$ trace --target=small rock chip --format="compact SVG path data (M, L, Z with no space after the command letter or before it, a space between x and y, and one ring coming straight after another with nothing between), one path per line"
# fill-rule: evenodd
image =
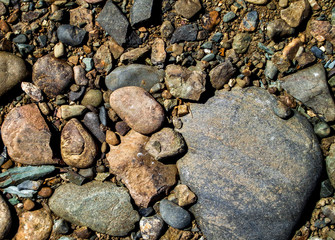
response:
M81 227L77 229L74 232L77 237L81 239L89 239L92 233L92 231L86 227Z
M99 116L96 114L92 112L89 112L85 114L83 121L84 124L90 131L101 143L105 142L105 137L106 139L105 133L100 129L100 125Z
M79 105L62 105L59 109L57 115L57 116L65 120L68 120L74 117L77 117L82 116L87 109L85 106Z
M48 187L42 187L38 192L38 196L45 198L47 198L51 196L53 192L52 188Z
M309 52L303 52L301 55L296 58L296 60L298 61L299 67L300 65L302 69L303 68L308 65L315 62L316 58L313 53Z
M112 53L111 53L107 44L103 44L105 45L100 46L93 58L94 63L95 67L100 73L105 74L109 74L113 67L113 60Z
M97 153L97 149L95 143L93 139L90 135L83 127L78 120L74 118L67 122L62 131L61 136L61 154L63 159L65 163L71 166L78 168L86 168L92 165Z
M218 65L211 70L209 74L210 78L211 85L216 89L218 90L222 88L223 88L224 85L228 83L228 82L234 75L236 71L231 62L230 61L226 61Z
M3 142L7 148L9 156L15 161L20 163L32 165L53 164L57 162L52 159L52 151L50 147L50 143L51 133L45 121L38 108L35 104L29 104L19 107L17 107L10 111L3 123L1 130L1 134Z
M115 125L115 128L116 132L120 134L122 136L126 135L126 133L130 131L131 128L130 128L126 122L122 121L119 122L118 121Z
M164 21L161 26L160 28L161 36L164 38L168 38L172 36L170 35L172 35L174 31L174 27L172 25L170 21Z
M288 58L286 59L292 60L294 59L299 48L302 44L301 40L299 38L295 38L283 49L283 57Z
M19 227L18 231L16 235L16 239L27 239L42 240L46 240L48 239L52 229L53 223L52 219L50 215L46 210L42 209L40 210L25 212L19 217Z
M120 140L118 136L113 131L107 130L106 133L106 142L110 145L116 146L116 145L120 144Z
M85 69L80 66L75 66L73 67L74 77L75 83L80 86L84 86L88 84L88 80L85 75L86 75Z
M35 101L40 102L38 101L43 101L43 96L40 89L33 84L29 82L22 82L21 85L21 89L31 98Z
M30 211L35 207L35 203L30 199L26 199L23 203L23 208L28 211Z
M78 28L81 24L85 24L84 29L89 32L93 30L93 15L92 10L86 8L82 6L74 9L72 9L70 11L70 24L74 26L78 26Z
M327 121L335 121L335 105L328 88L325 70L321 64L317 64L313 66L282 78L282 82L281 86L290 94L294 97L301 101L307 106L312 108L319 114L323 115Z
M200 1L198 0L178 0L175 4L176 13L188 19L192 18L195 15L200 11L202 7Z
M157 38L156 38L152 46L151 60L152 64L160 66L164 65L166 59L165 44L163 39Z
M149 217L142 217L140 221L140 229L142 237L145 240L158 240L162 232L164 226L164 222L162 219L162 218L157 215Z
M115 69L106 77L105 82L107 88L113 91L119 88L129 86L136 86L141 87L148 91L157 83L161 82L164 77L164 70L158 70L157 68L140 64L131 64L126 66L121 66Z
M181 134L177 132L170 128L164 128L158 132L153 134L145 146L145 150L150 154L157 160L162 160L180 155L186 151L186 144Z
M168 65L166 68L166 79L165 79L167 87L171 94L175 97L192 100L198 101L200 99L201 95L207 89L205 88L206 82L206 74L201 71L192 71L188 69L178 65Z
M177 198L178 204L178 205L182 207L187 206L196 202L196 196L186 185L182 184L178 184L174 189L175 197Z
M6 7L1 1L0 3L0 16L2 16L6 14L7 10L6 11Z
M278 70L275 64L270 60L269 59L266 63L265 71L264 72L265 76L267 79L271 79L273 80L277 74Z
M67 222L63 219L58 219L54 221L53 230L55 233L62 234L67 234L69 232L70 228L68 222Z
M104 0L84 0L88 3L95 4L103 1Z
M210 31L213 30L216 25L221 21L219 12L215 11L211 11L203 16L201 20L202 22L203 28Z
M108 0L105 5L103 9L100 13L97 19L97 21L104 30L120 45L124 44L126 41L126 37L128 30L129 24L127 19L118 8L111 0Z
M234 38L232 46L236 53L241 54L241 53L245 53L247 50L251 41L251 36L247 33L238 33Z
M335 26L333 26L327 21L323 21L313 20L309 23L308 27L311 35L317 40L321 42L325 41L326 40L330 42L331 42L332 45L335 45Z
M304 21L308 16L310 10L310 6L307 0L299 0L295 2L292 2L288 8L281 10L280 14L282 19L291 27L298 27L302 21Z
M171 226L178 229L183 229L191 225L191 216L189 212L179 206L168 200L164 199L160 202L160 203L159 207L161 216L166 223Z
M246 14L241 23L240 28L243 30L251 32L256 30L258 23L258 12L256 11L251 11Z
M267 26L267 35L270 39L277 40L284 37L289 36L294 34L295 30L294 28L289 26L284 20L280 19L276 19L276 20L269 22Z
M133 86L116 89L111 95L110 98L110 104L113 109L119 116L123 120L133 129L138 132L144 134L150 134L158 130L162 125L164 121L165 114L163 109L159 103L147 92L142 88Z
M5 239L5 237L8 233L10 229L12 224L12 220L10 211L4 199L0 196L0 239Z
M141 207L148 207L148 205L159 199L163 195L167 193L171 187L175 184L177 171L175 165L165 165L151 158L149 154L143 152L145 143L150 139L146 136L131 130L127 135L121 138L121 143L117 146L110 146L110 151L107 155L107 159L109 162L110 172L116 175L123 180L136 204Z
M189 25L184 25L177 28L174 32L171 38L170 42L172 43L176 43L186 41L192 41L196 40L197 36L198 29L197 25L193 24L187 24Z
M144 46L146 47L136 48L134 49L129 51L122 54L120 58L120 62L122 63L126 61L129 62L134 62L140 59L148 53L150 49L150 46Z
M27 74L27 69L24 60L13 54L6 52L0 51L0 97L11 89L26 78Z
M247 2L258 5L262 5L267 3L269 1L267 0L246 0Z
M151 18L152 10L154 2L154 0L135 0L133 5L130 11L130 21L132 26L134 26L138 24L141 24L145 22Z
M64 56L65 54L65 47L63 43L61 42L57 43L54 47L54 57L59 58Z
M56 58L50 55L46 55L45 57L39 58L33 66L33 70L32 77L33 83L37 86L49 97L55 97L63 92L68 86L71 82L73 78L73 72L72 67L62 60Z
M135 227L135 223L139 221L139 215L133 208L130 201L130 197L125 187L119 187L110 182L103 182L93 181L82 186L78 186L74 184L65 184L56 189L55 192L49 201L50 208L55 214L76 225L86 226L95 231L108 234L114 236L125 236Z
M86 106L90 105L94 107L99 107L103 100L102 96L102 92L100 90L94 89L89 89L85 94L81 102L82 105Z
M68 24L64 24L64 25L59 26L57 30L57 36L60 41L65 44L72 46L77 46L81 45L86 35L86 31L80 28Z

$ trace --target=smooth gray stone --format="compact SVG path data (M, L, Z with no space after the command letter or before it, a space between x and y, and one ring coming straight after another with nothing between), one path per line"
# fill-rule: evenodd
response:
M129 23L127 19L118 8L111 0L108 0L105 5L103 9L100 13L97 19L97 21L104 30L120 45L124 44L126 41L127 32L128 32Z
M188 152L177 163L182 183L187 185L197 196L198 200L196 204L190 208L207 239L216 240L229 239L233 240L244 239L280 240L289 238L297 223L311 194L318 182L322 168L322 156L317 139L309 122L297 112L286 121L273 113L273 105L277 102L271 95L261 88L252 87L241 90L225 91L217 91L215 96L211 98L204 104L191 104L192 113L182 118L183 124L181 132L188 146Z
M99 116L92 112L88 112L84 117L83 122L84 124L90 131L101 143L105 141L106 137L104 132L100 129L100 125Z
M307 106L315 110L319 114L323 115L326 121L335 121L335 106L334 101L328 88L326 77L326 73L324 68L322 64L317 64L308 68L298 71L297 73L291 74L281 79L281 87L294 97L305 104Z
M183 229L191 225L191 217L190 213L176 204L168 200L164 199L160 202L160 213L164 221L171 226L178 229Z
M151 18L153 3L155 1L151 0L135 0L131 10L130 13L130 21L132 26L142 23L150 19Z
M55 214L68 221L74 224L82 226L86 226L95 231L108 234L114 236L124 236L134 229L135 225L139 220L139 215L133 208L130 201L130 197L125 187L119 187L110 182L103 182L93 181L81 186L69 183L70 184L61 185L52 196L49 201L49 207Z
M157 68L140 64L133 64L125 66L121 66L112 71L106 78L105 81L107 88L113 91L119 88L127 86L136 86L141 87L148 91L157 83L158 83L163 79L165 74L163 70L158 70Z
M72 46L77 46L81 44L82 44L86 34L86 31L80 28L68 24L64 24L64 25L59 26L57 30L57 36L60 41L65 44Z

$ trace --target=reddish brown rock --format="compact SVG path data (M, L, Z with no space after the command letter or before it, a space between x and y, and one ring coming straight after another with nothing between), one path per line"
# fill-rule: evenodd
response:
M335 45L335 26L332 26L330 22L326 21L323 21L313 20L309 23L308 28L309 30L311 35L317 40L321 42L325 41L326 40L330 42L334 45Z
M97 153L97 149L94 141L91 135L86 131L78 120L73 118L65 125L62 131L61 138L61 154L63 159L65 163L71 166L79 168L86 168L92 165Z
M82 7L77 7L79 8L71 9L70 12L70 24L76 26L78 26L78 28L81 23L86 23L84 29L89 32L93 30L93 17L92 10Z
M14 108L7 116L1 128L1 135L4 143L7 147L9 156L15 161L20 163L32 165L52 164L57 163L52 157L52 151L50 147L50 143L51 133L47 125L38 108L35 104L30 104Z
M113 145L114 146L119 144L120 142L118 135L113 132L114 131L107 130L106 133L106 141L109 145Z
M71 82L73 78L73 72L72 67L62 60L56 58L51 55L47 55L38 59L33 67L33 73L32 77L33 83L41 89L44 93L50 97L54 97L63 92L65 89Z
M213 30L216 25L219 24L220 21L220 19L221 21L219 12L215 11L212 11L207 14L205 14L202 18L203 28L210 31Z
M289 59L289 60L293 60L294 59L297 52L299 48L302 44L301 40L299 38L295 38L283 49L283 57Z
M110 152L106 155L110 165L110 172L123 180L136 204L141 207L146 207L154 201L165 195L168 191L176 182L176 177L177 171L175 165L165 165L151 158L144 150L144 144L150 139L146 136L131 130L125 137L121 137L121 144L117 146L110 146Z
M217 66L211 70L209 74L210 78L211 85L216 89L220 89L223 88L224 84L228 83L228 82L234 75L236 71L231 62L229 61L225 61Z
M19 227L18 231L16 235L16 240L46 240L48 239L52 229L53 223L50 213L43 209L38 210L29 212L24 212L19 218Z
M158 130L162 125L165 117L163 108L161 106L150 94L141 87L130 86L117 89L111 94L110 99L110 104L113 109L119 116L123 120L133 129L138 132L144 134L150 134Z

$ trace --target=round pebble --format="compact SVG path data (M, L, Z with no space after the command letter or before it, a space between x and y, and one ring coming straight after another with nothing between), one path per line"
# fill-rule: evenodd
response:
M45 198L47 198L51 196L53 192L53 190L49 187L42 187L40 191L38 191L38 196Z
M190 226L191 222L191 217L190 213L176 204L168 200L164 199L160 202L160 213L164 221L171 226L178 229L183 229Z
M81 102L81 104L85 106L90 105L94 107L96 107L100 106L103 100L102 96L102 92L99 90L93 89L89 89L85 94Z

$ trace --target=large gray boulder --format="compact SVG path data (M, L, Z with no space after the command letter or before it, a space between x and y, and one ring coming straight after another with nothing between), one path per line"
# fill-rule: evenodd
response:
M49 207L55 214L68 221L77 225L86 226L97 232L104 233L114 236L125 236L135 227L135 223L139 221L139 215L133 208L130 201L130 197L125 187L118 187L114 184L110 182L101 182L93 181L81 186L76 185L71 183L60 186L51 197L49 201Z
M296 113L287 120L282 119L273 113L274 107L278 106L275 99L264 90L259 88L249 88L230 92L218 91L214 97L210 99L204 104L191 104L192 113L183 118L184 125L181 131L188 146L188 153L177 162L181 180L185 184L197 195L198 201L191 209L207 239L215 240L230 239L248 239L277 240L288 239L318 181L322 167L322 157L317 140L309 123L304 117Z

